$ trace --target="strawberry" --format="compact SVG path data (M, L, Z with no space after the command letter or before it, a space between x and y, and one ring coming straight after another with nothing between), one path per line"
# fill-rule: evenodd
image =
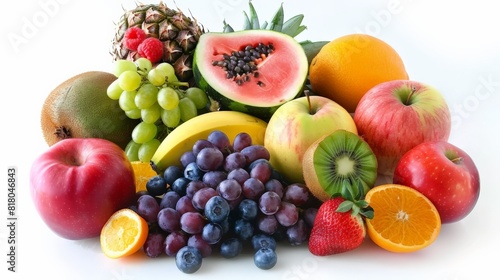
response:
M309 238L309 249L312 254L322 256L336 254L352 250L360 246L364 240L366 232L364 221L361 215L369 216L373 213L370 208L365 212L360 212L359 204L345 199L341 196L337 196L326 201L321 205L316 216ZM362 204L362 209L368 205ZM365 203L363 200L361 203Z

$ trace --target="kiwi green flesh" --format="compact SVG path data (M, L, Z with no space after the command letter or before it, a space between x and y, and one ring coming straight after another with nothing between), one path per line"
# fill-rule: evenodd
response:
M349 186L355 197L364 198L365 194L373 185L377 177L377 161L375 156L368 144L357 135L351 132L344 130L338 130L327 136L319 143L313 156L313 162L319 183L326 193L331 196L342 193L342 188ZM360 182L362 187L360 189Z

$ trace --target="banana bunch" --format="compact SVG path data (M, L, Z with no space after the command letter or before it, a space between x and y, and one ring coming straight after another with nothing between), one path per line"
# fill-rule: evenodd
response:
M206 113L197 116L183 123L165 137L153 156L151 160L152 167L159 173L171 165L180 165L180 157L186 152L191 150L195 142L200 139L206 139L210 133L215 130L219 130L225 133L231 141L238 133L245 132L249 134L252 138L253 144L263 145L265 132L267 125L265 121L247 114L235 111L216 111L212 112Z

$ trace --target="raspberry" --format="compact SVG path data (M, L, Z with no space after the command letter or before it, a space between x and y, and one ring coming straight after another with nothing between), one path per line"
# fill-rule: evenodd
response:
M137 51L138 47L147 37L147 35L144 30L136 26L130 28L125 32L124 39L124 46L128 49L133 51Z
M158 38L152 37L150 37L146 39L138 46L138 52L141 57L145 57L153 63L155 63L161 60L163 55L163 44Z

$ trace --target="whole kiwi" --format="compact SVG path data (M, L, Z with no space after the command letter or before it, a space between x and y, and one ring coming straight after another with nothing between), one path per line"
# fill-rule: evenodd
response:
M141 121L128 118L125 113L119 106L118 101L110 99L107 95L107 87L117 78L112 74L107 72L97 71L87 71L79 74L70 78L63 82L50 92L44 102L41 113L41 126L44 138L48 145L50 146L61 140L68 138L100 138L108 140L118 145L124 150L131 138L132 129Z
M357 199L363 199L366 193L374 184L377 178L377 159L370 147L362 138L351 132L342 129L338 129L332 133L325 135L312 143L304 153L303 162L303 172L305 183L313 195L321 201L325 201L335 195L342 195L347 192Z

